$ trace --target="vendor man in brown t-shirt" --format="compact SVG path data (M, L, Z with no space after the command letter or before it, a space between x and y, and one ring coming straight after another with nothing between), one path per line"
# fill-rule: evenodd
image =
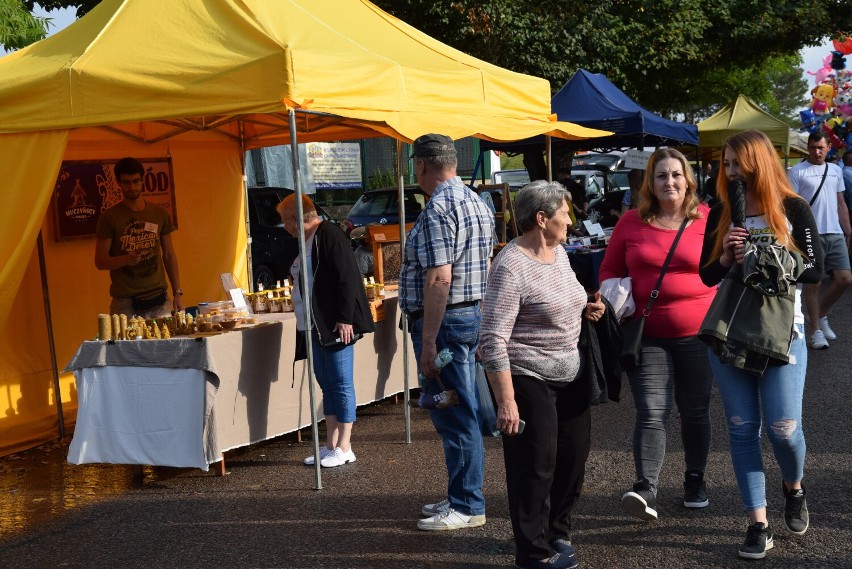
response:
M165 317L184 308L177 258L174 249L171 235L175 228L168 214L163 208L145 201L141 196L143 187L144 167L138 160L129 157L119 160L114 166L114 173L123 195L123 201L102 212L97 224L96 237L95 266L100 270L109 270L111 279L110 294L112 298L110 313L151 318ZM173 303L168 300L166 274L173 288Z

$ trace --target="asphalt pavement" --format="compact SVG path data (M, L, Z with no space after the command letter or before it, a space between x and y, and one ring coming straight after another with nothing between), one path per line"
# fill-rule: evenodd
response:
M470 569L513 566L514 549L507 507L500 440L486 440L486 478L487 522L484 527L450 532L426 532L415 529L422 504L444 498L446 481L440 442L425 412L412 410L412 444L404 442L403 405L389 400L361 408L352 439L357 462L323 472L323 489L315 489L314 470L301 464L313 445L289 435L227 454L227 476L186 469L143 467L141 480L128 465L66 465L67 440L0 459L0 568L104 567L355 568ZM633 483L631 438L634 410L626 381L620 403L609 403L593 409L593 440L583 496L576 507L574 541L583 568L784 567L852 567L852 446L849 442L852 382L852 291L847 291L829 316L838 338L827 351L810 351L803 420L808 448L805 474L811 518L810 530L801 538L783 530L781 476L764 436L770 524L775 530L775 547L763 561L740 561L736 555L747 525L730 465L726 430L718 394L713 397L713 440L707 476L711 506L699 511L682 507L683 456L676 413L668 427L668 446L658 499L659 520L650 524L636 521L621 513L620 497Z

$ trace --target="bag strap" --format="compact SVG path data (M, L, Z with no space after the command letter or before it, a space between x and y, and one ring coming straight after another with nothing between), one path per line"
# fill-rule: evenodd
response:
M648 301L643 312L643 319L650 315L650 309L654 301L658 297L660 287L664 276L666 272L678 242L688 223L690 221L688 217L685 217L677 233L670 249L661 269L661 271L654 288L651 293Z
M826 179L828 168L828 164L826 161L824 172L820 183L814 195L810 201L808 205L812 206L817 198L823 186Z

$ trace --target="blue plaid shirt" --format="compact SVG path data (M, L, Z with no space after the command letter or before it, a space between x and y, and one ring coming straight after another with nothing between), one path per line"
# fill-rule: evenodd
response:
M437 186L423 211L417 219L407 238L404 259L399 281L399 304L402 311L409 313L424 309L425 274L428 269L452 264L452 278L447 303L452 304L483 299L486 287L488 260L493 250L494 216L479 196L464 185L460 177L455 177Z

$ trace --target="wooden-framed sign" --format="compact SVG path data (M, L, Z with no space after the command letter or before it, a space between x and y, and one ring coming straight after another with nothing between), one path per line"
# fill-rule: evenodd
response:
M63 161L55 186L54 199L55 241L85 238L95 237L97 222L101 213L122 201L123 195L114 175L113 167L117 159L105 160L79 161ZM139 160L145 168L142 197L147 201L164 208L169 214L173 223L177 227L173 173L171 158L148 158Z

